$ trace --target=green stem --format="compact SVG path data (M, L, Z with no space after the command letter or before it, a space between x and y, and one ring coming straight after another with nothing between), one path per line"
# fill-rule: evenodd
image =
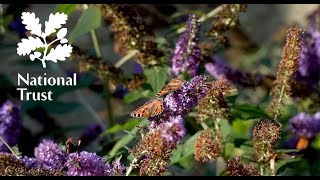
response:
M112 127L114 125L113 112L111 102L111 95L109 87L109 78L108 73L106 73L103 78L104 89L105 99L107 110L109 125L109 127ZM96 34L94 30L92 30L90 31L92 40L95 50L97 57L100 58L102 57L101 50L101 48L98 41ZM83 4L84 9L87 9L88 7L88 5L87 4Z
M136 50L131 50L126 54L128 55L126 55L119 60L115 65L116 68L118 68L131 58L138 52L140 51Z
M7 142L3 139L1 135L0 134L0 139L7 147L16 158L19 159L19 157L18 157L10 146L11 145L7 144Z
M138 159L136 156L132 161L129 167L126 172L126 176L129 176L131 172L133 169L133 167L136 163Z
M104 83L103 81L104 85L104 91L105 99L107 110L109 123L109 127L112 127L115 123L114 119L113 118L113 113L111 101L111 95L109 87L109 78L107 74L105 77Z
M283 96L285 87L285 85L282 85L280 93L278 102L278 106L280 106ZM278 120L277 119L280 114L279 109L281 107L277 108L276 107L275 117L274 115L274 120Z

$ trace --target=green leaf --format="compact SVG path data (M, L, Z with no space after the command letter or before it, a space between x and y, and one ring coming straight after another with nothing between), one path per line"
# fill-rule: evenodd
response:
M282 153L290 153L299 152L299 150L295 149L280 149L276 150L276 152L277 154Z
M228 141L230 139L231 129L232 129L230 123L226 120L222 120L221 122L220 120L219 126L220 124L221 133L222 131L224 141Z
M135 120L130 120L124 124L117 124L103 132L100 136L103 136L109 133L115 133L122 130L128 130L133 128L138 125L141 120L139 119L133 119Z
M171 158L171 162L172 164L180 162L182 160L187 157L192 155L194 152L194 144L200 133L204 132L203 131L199 131L191 137L183 144L181 144L177 146L177 150L173 152L173 154Z
M118 150L122 148L130 142L130 141L135 137L131 135L134 134L136 134L138 130L138 128L137 127L133 128L130 132L130 134L128 134L120 138L109 152L108 154L111 156L115 156L117 154ZM141 125L145 125L149 123L148 122L147 119L142 120L139 124Z
M20 156L21 156L22 153L19 151L18 145L16 145L12 147L12 149L15 155Z
M138 90L129 92L129 93L124 96L124 102L128 104L142 98L145 98L152 97L152 92L149 90L140 89Z
M161 90L165 83L167 76L168 72L167 74L168 67L154 66L152 67L144 70L144 73L147 79L147 84L148 82L151 86L153 90L153 94L155 94L159 92Z
M12 20L13 19L13 15L11 14L6 16L3 18L2 26L6 29L7 29L9 24Z
M233 121L232 122L232 130L231 134L232 138L237 139L248 139L250 138L252 129L251 128L254 122L255 121L245 121L237 119Z
M224 144L223 156L225 159L229 159L233 157L234 155L235 145L232 143L228 142Z
M75 4L57 4L56 7L55 11L58 12L62 13L62 12L68 15L69 16L75 9L77 5Z
M302 160L301 159L300 157L297 158L290 159L284 160L280 160L276 161L276 174L280 174L289 166L293 164L291 163L296 163Z
M231 117L236 118L243 120L248 120L260 118L264 118L269 117L265 114L264 110L257 106L253 106L248 104L242 104L240 105L236 105L232 107L231 107L230 111Z
M173 164L178 162L182 159L181 158L184 148L184 144L179 144L178 146L177 144L177 149L174 151L173 152L170 161L171 159L171 164Z
M99 9L98 8L94 8L90 7L84 11L80 17L73 31L72 32L69 40L70 44L72 44L76 38L89 32L101 26L101 13Z
M311 146L311 147L315 149L320 150L320 134L318 135L317 135L315 139L312 141Z

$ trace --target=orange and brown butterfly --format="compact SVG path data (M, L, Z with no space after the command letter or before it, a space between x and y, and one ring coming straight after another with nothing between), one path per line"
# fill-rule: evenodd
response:
M161 100L157 99L156 100L152 100L146 103L142 106L138 108L130 114L133 117L141 118L145 118L154 117L162 113L164 108L163 107L163 102Z
M299 137L299 139L297 143L296 148L298 150L303 150L307 148L309 144L309 140L303 137Z
M171 80L168 84L164 86L160 92L158 92L156 96L159 97L163 96L171 92L179 90L181 87L186 81L182 79L178 78L175 78Z
M77 139L77 144L74 145L72 141L72 138L69 138L66 142L66 150L67 154L69 154L77 151L80 145L81 141L80 138L78 141Z

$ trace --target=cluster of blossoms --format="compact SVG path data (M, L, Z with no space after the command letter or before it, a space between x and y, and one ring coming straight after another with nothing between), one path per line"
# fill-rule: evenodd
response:
M21 126L21 121L20 108L8 99L0 108L0 136L9 144L7 145L13 146L17 144L20 136ZM9 152L9 150L3 142L4 141L0 141L0 152Z
M126 167L119 162L115 161L110 164L106 162L106 160L96 154L85 151L70 153L69 155L58 145L51 140L47 140L45 139L35 148L34 152L35 158L31 158L25 156L20 159L28 169L40 169L54 173L63 172L69 176L102 176L125 175Z
M275 153L274 146L280 138L280 134L282 129L282 125L278 122L274 120L270 119L262 119L255 127L253 131L253 138L252 140L254 152L254 156L257 162L268 162L274 157Z
M265 77L261 74L253 74L248 72L242 71L238 69L228 66L220 56L216 55L213 59L205 64L205 67L206 71L216 79L220 79L228 81L230 83L236 84L240 85L244 87L256 87L262 84Z
M172 60L172 72L173 76L177 76L181 73L185 73L190 76L188 77L193 77L197 75L197 71L200 63L200 59L201 53L200 49L198 45L199 41L199 35L200 25L195 15L189 15L186 25L186 29L184 33L181 35L176 45L174 53Z
M320 64L320 31L318 26L317 28L317 16L319 16L319 11L316 11L316 14L310 16L310 25L309 32L305 34L309 34L311 36L303 36L302 46L302 50L300 54L300 58L298 71L297 78L304 81L308 82L310 88L315 89L318 85L319 87L320 77L320 70L319 72Z
M294 136L293 136L287 140L286 145L289 148L297 148L298 150L302 150L307 148L309 144L309 141L313 140L320 132L320 112L315 113L311 116L304 112L302 112L294 116L289 120L291 131Z
M206 78L202 76L195 76L190 82L186 82L178 91L170 93L164 98L163 103L164 110L160 116L149 118L150 124L149 128L150 132L140 141L138 145L131 149L131 153L136 157L139 157L146 156L140 163L140 175L163 175L167 167L170 163L171 152L175 149L177 144L180 143L185 134L185 129L183 123L184 119L197 104L199 99L205 96L208 89L205 82Z
M241 157L236 157L228 160L227 169L227 176L260 176L259 172L253 167L250 165L246 165L241 163Z

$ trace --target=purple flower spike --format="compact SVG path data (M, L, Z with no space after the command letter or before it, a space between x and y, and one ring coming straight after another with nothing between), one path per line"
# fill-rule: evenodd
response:
M27 167L31 169L32 168L37 168L39 165L39 163L38 163L36 158L32 157L31 159L31 157L23 156L20 160L24 162Z
M193 77L197 75L197 72L199 64L200 64L199 59L201 55L201 52L199 46L198 48L199 38L199 33L200 25L195 15L189 15L187 22L186 29L184 33L180 36L179 40L176 45L176 46L172 60L172 72L173 76L177 76L181 73L185 73L189 75L189 77Z
M11 146L13 146L17 144L18 143L21 130L21 120L20 109L19 107L15 105L9 100L7 100L0 108L0 134L3 139ZM0 141L0 152L9 152L9 150L3 142L4 141Z
M40 166L44 168L45 169L53 171L57 170L63 167L66 161L67 155L65 151L59 146L51 140L47 140L45 139L35 148L34 153L35 156Z
M162 137L167 140L168 143L180 143L182 139L185 134L185 130L183 125L183 121L185 117L189 114L193 107L197 106L199 99L205 96L208 90L204 84L206 79L204 76L195 76L190 82L186 82L178 91L170 93L165 97L163 102L164 106L164 110L160 117L149 118L150 123L149 130L153 131L160 128L162 133Z
M98 156L94 153L86 152L87 151L83 151L80 153L71 153L68 157L68 159L66 165L68 169L67 171L67 175L72 176L106 176L111 170L112 169L110 165L106 163L105 159L102 158Z
M314 138L320 131L320 116L319 112L315 114L312 116L310 116L304 112L302 112L291 118L289 122L290 122L291 131L295 134L302 137L309 139Z

